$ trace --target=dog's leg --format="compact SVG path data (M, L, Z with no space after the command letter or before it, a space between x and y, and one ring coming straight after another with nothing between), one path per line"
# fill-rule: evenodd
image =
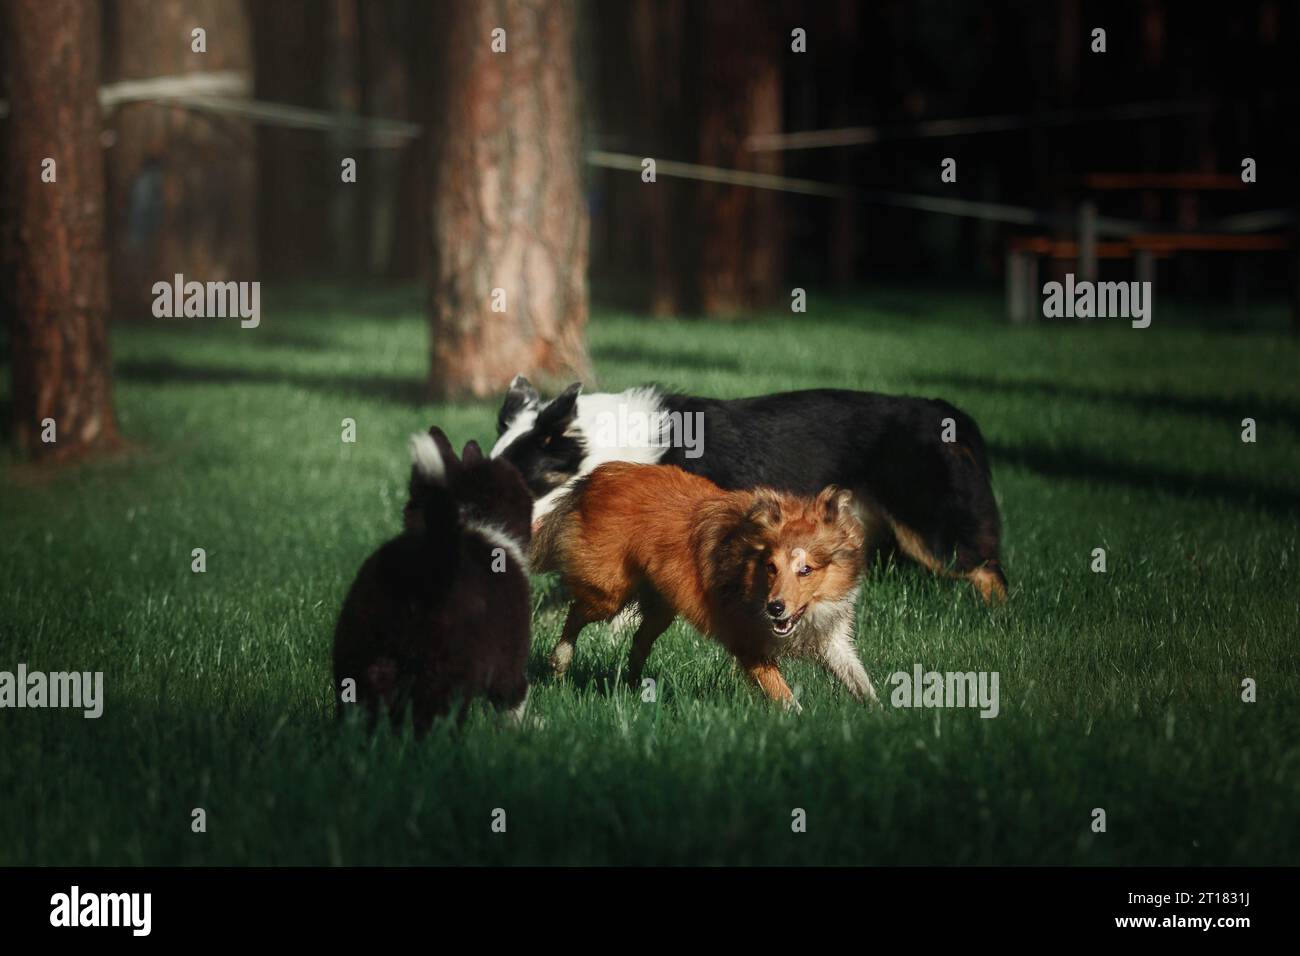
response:
M575 652L578 635L591 619L580 602L575 601L570 608L560 638L551 652L550 661L555 677L563 677L570 665Z
M767 659L753 661L741 662L745 672L771 700L781 703L785 709L798 712L802 710L785 680L781 674L775 661Z
M526 706L530 691L526 680L521 676L514 680L494 679L485 694L496 711L498 716L512 726L522 726L525 716Z
M524 725L529 694L530 689L526 688L522 698L513 706L498 705L498 711L502 716L507 725L513 728L518 728Z
M966 578L978 591L986 604L992 605L1005 603L1007 596L1007 586L1006 579L997 562L992 562L965 574Z
M634 601L624 606L610 621L610 629L618 637L640 623L640 612L638 603Z
M929 549L920 535L913 529L891 519L889 524L899 549L907 556L933 573L945 577L965 579L973 585L985 603L991 605L1005 603L1007 593L1005 576L996 560L987 561L969 570L962 570L960 559L957 567L950 567Z
M526 712L528 696L526 691L524 699L519 702L516 706L505 711L508 719L516 726L522 725Z
M633 638L628 667L628 679L634 690L639 686L643 669L655 641L671 624L675 616L674 612L660 597L643 594L640 599L641 622Z
M862 703L878 703L877 697L866 670L857 654L851 639L851 622L846 622L839 626L830 640L821 648L818 659L825 669L847 687L852 694Z
M917 531L891 518L888 522L898 548L908 557L936 575L947 575L947 568L943 561L933 554Z

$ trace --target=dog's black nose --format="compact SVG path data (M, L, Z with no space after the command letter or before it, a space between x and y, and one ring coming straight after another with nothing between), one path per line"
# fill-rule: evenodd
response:
M775 618L780 618L784 615L785 609L784 601L776 600L767 604L767 611L770 617Z

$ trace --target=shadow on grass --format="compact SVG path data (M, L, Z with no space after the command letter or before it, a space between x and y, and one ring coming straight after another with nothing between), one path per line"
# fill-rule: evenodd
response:
M325 335L308 335L297 331L272 328L260 334L257 342L260 347L268 346L303 351L321 352L338 348L338 344Z
M600 628L599 624L588 625L578 639L576 653L564 678L555 677L550 660L550 655L559 633L542 638L535 623L532 639L533 651L529 659L526 675L530 685L565 685L578 692L593 691L607 697L621 691L630 691L626 676L627 658L630 651L633 628L628 627L614 634ZM614 665L609 664L609 647L613 648ZM567 605L569 599L565 598L562 603Z
M278 285L274 297L267 296L269 304L276 309L287 312L303 312L336 315L342 314L364 316L367 321L376 319L395 320L418 319L424 317L425 291L419 282L375 280L351 280L346 285L347 295L341 295L339 286L328 276L315 280L302 280Z
M249 369L185 365L165 360L125 360L117 363L115 373L119 380L156 385L213 384L241 385L250 384L289 385L331 394L347 393L412 408L421 407L427 403L426 383L419 379L401 379L351 373L334 373L298 372L281 369Z
M115 319L112 326L128 328L135 332L146 332L150 337L170 342L180 340L188 344L225 344L235 341L246 343L256 342L258 347L271 347L304 351L318 352L341 348L328 334L301 331L301 323L294 323L288 327L263 325L254 330L242 330L230 320L175 320L150 318L146 319Z
M1189 474L1156 465L1138 465L1106 459L1082 449L1065 449L1029 444L989 443L994 466L1011 464L1051 477L1099 481L1140 490L1164 492L1209 500L1220 500L1290 518L1300 512L1300 496L1286 490L1236 478ZM121 380L151 384L266 384L295 386L329 394L350 394L416 409L427 403L426 386L422 380L342 373L297 372L284 369L247 369L184 365L166 360L127 360L117 363L116 374ZM1235 424L1244 415L1282 421L1300 430L1300 408L1283 401L1259 397L1237 400L1221 398L1121 392L1037 381L1015 382L988 380L958 374L917 378L918 386L943 386L1038 397L1064 396L1085 401L1121 403L1145 410L1160 409L1210 416ZM606 348L596 354L611 359L636 351L628 347ZM0 438L8 443L8 407L0 407ZM669 353L653 353L656 362Z
M673 349L659 349L642 345L604 345L592 349L592 359L598 362L614 362L630 364L649 364L666 368L737 372L742 369L739 358L710 356L697 350Z
M926 375L912 380L911 387L922 389L939 386L1030 398L1059 398L1132 407L1136 412L1164 411L1217 418L1238 426L1242 418L1247 416L1266 421L1279 421L1300 432L1300 406L1278 399L1254 394L1238 398L1144 393L1136 391L1095 388L1041 380L999 380L958 373Z
M1034 445L1015 445L988 443L994 469L1007 465L1023 467L1048 477L1104 482L1143 491L1164 492L1188 497L1225 501L1244 508L1256 508L1278 516L1290 517L1300 513L1300 496L1282 489L1233 478L1209 475L1190 475L1158 466L1132 464L1104 459L1081 449L1064 450Z
M566 686L578 694L596 694L602 697L610 698L620 694L634 694L634 689L627 683L626 660L621 657L613 670L593 659L596 655L588 655L588 661L582 661L582 640L580 640L578 653L565 676L561 678L554 677L548 662L543 660L529 667L528 679L531 686Z
M282 280L265 286L261 314L264 320L278 321L282 317L287 320L351 319L364 317L365 322L421 320L424 316L424 292L419 282L351 279L341 283L336 276L321 276L310 279ZM159 318L151 314L147 306L142 309L120 311L112 317L112 324L153 330L180 331L212 327L209 323L230 323L232 319Z

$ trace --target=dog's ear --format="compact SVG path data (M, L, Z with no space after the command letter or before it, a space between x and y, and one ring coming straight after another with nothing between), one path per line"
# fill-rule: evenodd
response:
M536 405L539 401L539 392L523 374L519 373L512 380L509 387L509 396L514 397L528 405Z
M575 382L542 409L537 418L536 428L546 435L554 435L563 434L576 418L577 412L577 400L582 388L581 382Z
M853 493L847 489L838 488L832 485L825 488L820 492L816 500L816 508L822 522L835 529L847 539L848 546L854 549L861 548L865 539L865 529L856 512Z
M540 401L539 393L522 373L516 375L509 385L508 390L498 415L497 424L498 435L503 434L515 418L522 412L536 407Z
M832 484L824 488L818 495L816 499L816 509L821 521L828 524L833 524L837 522L846 514L852 514L853 493L847 489L842 489Z
M441 485L445 485L451 477L459 471L460 465L450 441L440 428L433 426L426 435L415 434L411 437L410 442L413 469L412 474L413 485L417 479Z
M461 458L463 466L468 467L482 463L484 457L480 446L476 441L470 440L464 447Z
M754 498L745 515L745 522L762 531L769 531L775 528L780 522L782 518L781 500L779 494L769 489L761 488L754 491Z

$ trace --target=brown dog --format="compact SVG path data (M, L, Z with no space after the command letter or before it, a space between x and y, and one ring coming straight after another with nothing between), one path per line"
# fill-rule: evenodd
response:
M848 491L827 487L813 500L762 489L730 492L674 466L609 463L597 468L554 507L534 541L533 562L537 570L558 570L574 599L551 661L558 675L566 672L580 632L586 624L611 618L632 601L640 605L641 623L634 636L629 665L629 678L636 684L654 641L680 613L699 631L720 641L770 698L798 707L776 663L784 655L812 656L863 702L877 698L852 642L856 598L863 569L865 532Z

